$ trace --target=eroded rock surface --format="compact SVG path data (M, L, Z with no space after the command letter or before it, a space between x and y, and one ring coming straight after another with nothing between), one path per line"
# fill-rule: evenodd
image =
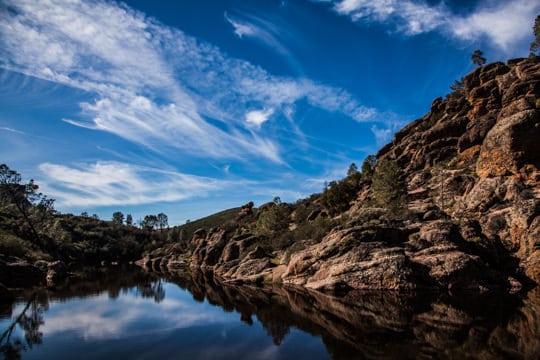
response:
M191 244L192 251L183 257L191 268L209 271L222 280L236 282L281 282L319 290L346 291L357 289L474 289L480 291L495 288L516 290L540 281L540 110L537 106L540 95L540 59L532 58L490 64L476 69L464 78L464 88L433 102L429 113L408 125L396 134L394 140L378 151L377 160L395 160L403 171L408 190L407 208L399 218L388 218L384 209L369 207L372 190L367 183L345 213L334 215L336 219L349 219L330 231L320 241L307 238L277 250L255 248L262 241L254 235L255 224L235 228L242 234L234 236L226 227L196 231ZM318 203L304 216L307 223L329 215ZM236 220L249 218L255 210L251 206L242 208ZM273 211L278 205L270 203L259 207L254 222L265 211ZM146 264L154 268L155 259L145 259ZM180 254L172 253L172 257L179 258ZM290 224L290 230L299 224Z

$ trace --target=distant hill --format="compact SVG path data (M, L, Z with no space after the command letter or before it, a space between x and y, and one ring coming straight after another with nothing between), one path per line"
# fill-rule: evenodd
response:
M190 221L185 224L175 227L170 230L179 232L183 232L182 237L187 243L192 238L195 231L202 228L206 229L210 229L215 227L222 226L228 223L234 222L241 208L237 207L221 211L203 218L192 221Z

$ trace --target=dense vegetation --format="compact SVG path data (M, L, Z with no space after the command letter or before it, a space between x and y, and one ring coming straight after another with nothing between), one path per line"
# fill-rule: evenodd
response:
M54 201L38 192L39 188L32 179L27 183L22 183L21 175L3 163L0 167L0 256L9 259L22 259L30 261L60 259L66 262L72 262L92 264L104 261L111 262L136 260L145 249L160 245L164 235L145 228L141 229L118 222L118 214L113 215L113 221L102 221L93 216L63 215L54 210Z

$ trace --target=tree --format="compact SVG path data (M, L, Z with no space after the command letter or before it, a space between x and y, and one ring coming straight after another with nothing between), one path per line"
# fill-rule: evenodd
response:
M35 184L33 178L26 184L21 183L22 179L19 173L11 169L5 164L0 164L0 206L7 209L15 209L17 214L21 216L25 224L28 228L32 236L32 242L46 250L52 250L52 244L49 240L42 236L38 229L39 227L43 228L45 224L55 213L54 206L54 199L50 199L38 192L39 186Z
M358 169L355 163L353 163L355 162L351 163L348 169L347 174L348 177L352 177L358 173Z
M159 228L162 232L164 228L168 226L168 217L167 215L163 213L159 213L156 218L157 221L156 224Z
M451 86L450 84L451 93L447 96L450 97L454 97L456 98L461 96L465 94L465 90L464 79L463 77L459 80L455 80Z
M145 228L150 230L153 229L157 226L158 222L157 216L155 215L146 215L142 221L140 221L141 228Z
M112 218L112 222L119 225L122 225L124 221L124 215L121 211L117 211L113 213Z
M374 168L377 162L376 156L374 155L368 155L364 161L362 165L361 171L363 180L366 181L370 182L374 171Z
M359 188L360 185L362 181L362 176L357 167L355 163L351 163L348 169L347 174L346 180L355 188Z
M127 214L126 217L126 225L129 226L133 226L133 218L131 214Z
M483 52L478 49L474 51L471 56L471 60L475 66L481 66L485 64L486 62L486 58L483 57Z
M405 205L407 192L407 185L403 177L403 173L396 161L383 160L379 163L375 169L372 181L372 192L376 205L389 209L392 213L397 215Z
M257 235L261 235L266 236L270 238L274 237L286 230L289 226L290 214L291 210L289 206L285 203L279 203L265 211L260 214L257 221L256 226L256 230Z
M536 53L540 48L540 15L538 15L535 20L533 28L533 32L535 39L532 43L531 42L530 49L531 55L535 55Z
M356 184L351 183L347 178L339 181L331 181L327 186L321 196L321 203L328 211L333 216L350 208L350 202L356 198L358 189Z

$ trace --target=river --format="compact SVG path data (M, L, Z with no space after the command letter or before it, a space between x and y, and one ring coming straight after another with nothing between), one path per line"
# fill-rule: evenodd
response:
M84 273L82 279L71 280L56 288L19 292L15 302L0 303L0 350L5 359L334 359L481 358L486 359L509 358L540 359L540 292L537 288L525 294L513 295L498 293L479 294L461 293L457 294L372 292L353 292L339 297L298 288L268 287L263 288L221 284L205 274L179 275L146 273L141 268L93 269Z

